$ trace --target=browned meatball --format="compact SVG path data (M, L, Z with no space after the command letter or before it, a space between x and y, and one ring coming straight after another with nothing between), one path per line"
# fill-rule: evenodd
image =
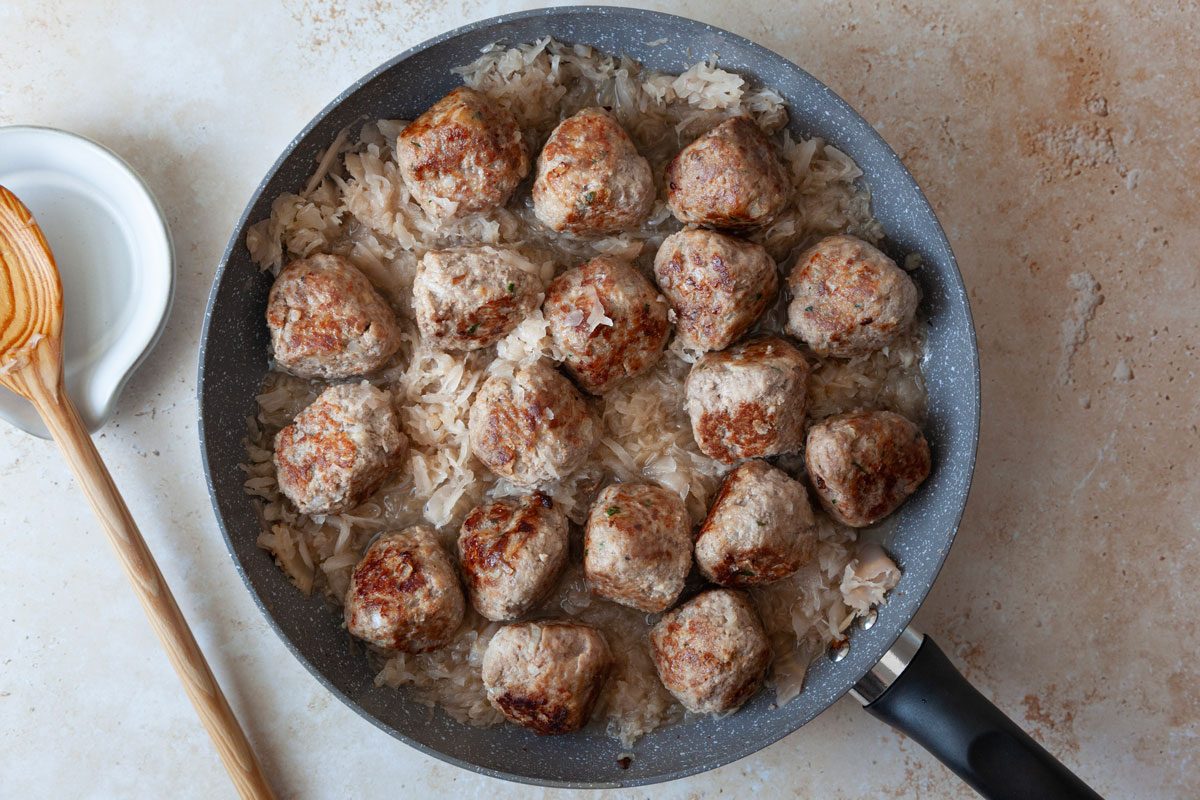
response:
M890 344L912 321L919 299L919 293L912 279L887 256L869 244L847 234L825 238L800 255L789 276L788 283L792 298L788 310L787 332L804 341L818 354L846 358L868 354Z
M533 189L534 213L540 221L553 230L585 235L610 233L636 227L649 215L655 199L656 192L649 163L637 151L633 142L613 116L603 108L587 108L560 123L548 139L538 159L536 177Z
M478 392L470 410L468 422L470 443L475 456L494 473L519 485L532 486L561 479L579 467L592 452L600 434L599 425L584 399L567 379L543 361L518 368L512 376L497 374L489 378Z
M822 505L830 515L840 522L853 527L870 526L892 513L927 477L931 468L931 457L928 444L921 430L912 422L900 414L888 411L857 411L830 417L813 426L808 433L805 456L808 473Z
M345 619L347 628L351 634L375 646L389 651L417 653L438 649L451 641L464 616L464 599L453 564L430 527L418 524L403 531L383 534L369 548L353 571L345 602Z
M682 222L718 228L743 229L769 223L789 205L793 188L774 144L750 117L738 116L721 123L684 148L667 167L668 203L676 218Z
M599 631L582 624L546 621L506 625L493 636L483 656L482 677L489 702L510 721L541 734L561 734L576 731L586 724L612 664L612 654L604 637Z
M279 489L303 514L337 513L355 507L376 491L387 477L401 467L407 453L408 443L389 394L363 382L332 386L326 389L287 426L277 434L274 444L274 461Z
M778 288L778 277L775 262L760 245L708 230L690 229L678 232L665 239L655 257L654 272L659 286L676 312L677 333L690 348L705 351L723 349L748 330L774 299Z
M266 315L275 361L280 368L303 378L342 379L375 371L384 365L400 346L401 337L394 313L363 273L341 256L315 255L290 263L280 272L270 291Z
M760 459L743 463L727 476L701 528L695 543L695 560L702 573L716 584L740 587L764 584L789 576L814 557L817 541L815 521L805 487L779 469Z
M768 336L754 339L722 351L707 354L692 367L686 382L687 407L695 439L701 451L711 457L729 463L743 459L797 452L803 447L807 380L810 367L800 351L779 337Z
M526 613L553 589L568 556L568 521L563 512L555 507L549 497L537 493L517 498L503 499L481 505L470 512L464 521L458 539L460 562L472 604L481 615L493 621L513 620Z
M686 708L695 713L721 714L737 709L760 689L771 661L771 650L756 609L744 593L723 589L714 589L703 592L664 616L650 632L651 651L659 677L666 688Z
M662 612L672 606L682 590L691 565L691 548L690 523L683 503L677 494L655 485L632 483L621 483L606 487L598 496L587 520L584 547L584 571L591 592L601 597L651 613Z
M624 379L644 373L660 359L670 331L667 303L647 279L636 269L624 262L607 256L600 256L559 276L549 286L543 308L552 337L564 355L564 363L584 389L594 394L602 394Z
M441 219L504 205L519 182L529 173L529 158L521 132L512 115L495 101L468 87L459 87L440 100L404 129L397 138L397 159L402 177L413 197L432 218Z
M433 348L445 350L474 350L490 346L516 327L536 306L542 285L534 264L512 249L482 246L428 252L422 259L413 287L415 315L422 338Z

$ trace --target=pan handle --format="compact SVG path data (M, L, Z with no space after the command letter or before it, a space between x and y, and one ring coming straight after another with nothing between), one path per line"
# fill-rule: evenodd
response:
M867 711L916 741L988 800L1025 800L1033 797L1048 800L1101 800L1099 795L1024 732L970 684L931 639L908 627L882 660L850 692Z

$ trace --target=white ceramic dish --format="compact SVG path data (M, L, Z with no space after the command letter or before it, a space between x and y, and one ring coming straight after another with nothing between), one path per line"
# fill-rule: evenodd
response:
M35 127L0 127L0 181L32 210L53 251L62 278L64 297L64 358L67 389L90 432L99 429L112 414L116 399L130 376L153 347L163 329L175 291L172 241L162 211L141 178L120 158L102 146L80 136L55 129ZM29 403L0 387L0 418L43 439L48 433Z

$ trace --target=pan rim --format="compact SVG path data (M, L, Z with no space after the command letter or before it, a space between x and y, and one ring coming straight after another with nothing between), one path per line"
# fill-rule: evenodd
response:
M420 752L469 771L527 785L577 789L633 787L674 780L728 765L758 752L794 732L824 710L789 721L782 732L773 732L742 741L726 741L720 755L709 761L649 775L614 781L586 781L551 779L504 771L447 754L390 726L350 697L320 671L281 628L239 557L217 497L204 407L206 370L212 318L218 294L235 249L240 246L249 217L271 181L313 129L357 91L383 73L418 54L454 38L523 19L551 16L602 16L667 21L706 28L728 41L786 64L826 90L832 103L862 122L864 133L894 157L896 164L917 191L918 201L932 222L938 245L944 249L951 268L946 277L965 315L973 393L969 410L969 452L964 452L965 482L952 525L922 593L908 619L916 614L945 563L965 511L977 456L981 410L979 353L969 298L955 257L943 229L923 191L886 141L844 100L812 75L781 55L742 36L691 18L646 9L589 5L532 9L478 20L430 38L407 49L367 72L332 99L293 137L259 182L237 221L219 263L206 304L200 342L197 372L198 433L209 498L232 562L262 615L287 648L320 684L371 724ZM871 662L854 671L857 682L905 629L902 625L890 635L873 643Z

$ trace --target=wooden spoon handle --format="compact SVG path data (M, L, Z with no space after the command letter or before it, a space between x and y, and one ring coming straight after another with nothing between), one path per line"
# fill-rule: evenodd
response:
M179 676L241 797L267 800L274 797L248 741L211 671L129 511L72 403L60 386L48 393L45 386L31 386L34 402L103 526L133 586L154 630Z

